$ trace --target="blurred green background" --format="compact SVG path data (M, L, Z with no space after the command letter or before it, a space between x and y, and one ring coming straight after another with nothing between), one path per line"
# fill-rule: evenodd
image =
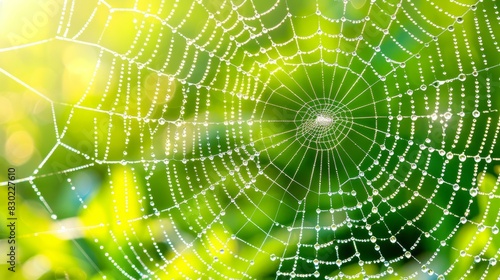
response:
M156 278L163 279L206 278L276 278L276 271L292 272L312 278L317 269L322 275L378 276L398 279L401 275L432 280L445 273L446 278L497 279L500 238L495 232L499 225L498 148L499 22L496 1L445 3L352 0L348 1L116 1L0 0L0 167L15 167L17 179L17 259L16 273L9 272L4 260L0 266L0 279L95 279ZM296 116L304 104L330 105L328 98L344 103L354 118L343 141L332 140L337 149L318 153L313 142L295 141ZM6 224L7 189L0 187L0 223ZM333 222L340 226L337 231L317 231L312 227ZM382 249L377 252L367 240L373 235ZM317 251L313 244L340 241ZM390 231L397 232L397 246L389 242ZM0 240L0 253L8 250L6 239ZM333 262L315 268L314 259ZM420 143L446 153L419 148ZM451 121L444 121L446 112L452 113ZM377 214L371 214L373 205L379 205ZM405 258L403 248L411 252L411 258ZM463 153L469 157L464 162L458 157ZM471 114L476 110L482 112L478 118ZM350 258L358 249L362 256ZM478 186L478 196L469 194ZM373 190L365 190L369 180ZM341 269L334 261L343 260ZM0 182L8 181L2 172ZM1 237L8 235L2 226ZM354 224L351 230L348 215Z

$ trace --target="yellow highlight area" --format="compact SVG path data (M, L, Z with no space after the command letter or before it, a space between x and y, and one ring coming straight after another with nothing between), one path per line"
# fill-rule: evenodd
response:
M14 132L8 137L4 147L5 151L5 157L11 165L17 166L21 165L27 162L32 156L35 150L34 146L34 142L32 137L27 131L21 130Z
M196 279L200 277L205 278L220 278L220 274L230 278L242 278L241 270L246 268L241 266L240 261L234 256L238 254L238 245L236 240L231 238L231 234L220 225L214 224L207 230L206 234L199 239L195 241L193 246L187 248L178 255L172 253L166 258L174 260L167 266L165 271L168 278L164 279Z
M29 259L22 265L23 271L23 276L28 279L38 279L44 274L48 272L51 268L51 264L50 259L43 255L35 255Z
M478 197L479 214L472 221L472 223L468 223L461 227L457 234L453 247L457 249L452 253L452 259L458 259L456 267L449 276L453 279L461 277L470 269L474 266L478 259L481 262L485 260L489 263L489 260L494 259L500 247L500 243L496 237L499 227L497 217L500 210L500 205L494 201L499 198L488 198L491 195L498 197L499 190L497 177L492 174L486 173L480 173L478 177L480 195ZM471 279L479 279L481 275L479 271L474 271L467 277ZM494 270L494 275L499 276L500 270ZM497 166L494 171L498 171Z
M63 57L63 62L66 69L68 72L82 76L82 78L92 78L95 65L98 58L95 49L90 47L78 45L71 45L64 50Z
M9 99L9 98L2 96L0 96L0 124L4 123L8 123L10 121L14 114L14 112L12 104Z
M0 1L1 6L0 29L0 47L8 47L21 45L31 43L40 40L47 39L57 24L64 2L63 0L19 0L17 1Z
M68 94L61 95L65 102L72 103L77 103L82 96L85 90L92 80L96 70L96 66L98 59L97 52L94 48L87 46L75 45L71 45L64 49L62 60L65 68L62 81L63 91Z
M37 279L88 279L87 271L89 271L88 263L82 259L74 257L74 245L71 241L60 239L57 233L54 229L55 222L50 218L48 212L40 205L24 199L18 195L17 200L16 240L17 258L16 273L7 270L7 264L1 266L0 273L0 279L26 280ZM5 238L5 232L1 232L0 237L0 252L9 252L8 247L14 244L8 242ZM7 226L6 213L5 211L0 214L0 223ZM7 188L0 188L0 197L7 197Z
M138 195L139 183L136 179L133 169L125 166L114 166L111 170L111 176L109 180L109 184L103 186L99 192L88 205L87 209L81 213L81 222L86 226L85 231L87 231L88 235L101 240L107 240L111 242L109 232L117 232L116 237L118 243L125 241L125 234L133 228L137 234L142 234L143 227L141 225L143 221L136 221L144 215L140 210L141 205L137 202L141 199Z
M458 260L456 267L452 272L449 279L458 279L458 277L463 276L465 272L473 266L475 262L474 258L478 256L482 259L486 258L487 259L494 257L497 250L493 244L489 242L490 236L490 230L479 231L477 226L472 224L468 224L461 228L453 245L456 251L452 252L453 258ZM479 279L479 277L471 276L470 279Z

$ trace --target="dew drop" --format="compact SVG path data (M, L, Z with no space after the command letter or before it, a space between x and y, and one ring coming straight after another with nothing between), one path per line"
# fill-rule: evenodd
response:
M469 190L471 196L473 197L477 196L478 192L477 188L471 188L470 191Z
M459 160L462 162L463 162L467 159L465 155L464 154L460 154L459 156Z
M495 235L499 233L499 228L497 226L493 226L491 230L494 235L495 233Z

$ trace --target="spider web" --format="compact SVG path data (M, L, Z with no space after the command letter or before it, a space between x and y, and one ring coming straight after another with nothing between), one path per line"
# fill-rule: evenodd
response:
M91 1L64 0L57 29L48 39L1 50L8 53L37 45L61 44L91 53L92 73L78 93L48 92L30 87L27 74L1 69L2 74L19 83L50 105L54 134L49 148L35 171L18 182L27 182L56 221L73 216L56 205L56 193L69 190L76 203L81 224L65 230L92 241L97 251L120 277L135 278L324 278L378 278L393 275L412 278L428 275L439 278L479 276L485 278L498 276L498 179L493 175L500 153L497 141L500 127L498 113L499 57L499 10L495 1L340 1L258 0L138 1ZM91 198L106 194L110 205L99 205ZM73 158L72 163L59 164L56 158ZM85 222L88 215L101 220L99 224ZM89 173L100 187L90 188ZM466 228L471 229L468 239L459 234Z

